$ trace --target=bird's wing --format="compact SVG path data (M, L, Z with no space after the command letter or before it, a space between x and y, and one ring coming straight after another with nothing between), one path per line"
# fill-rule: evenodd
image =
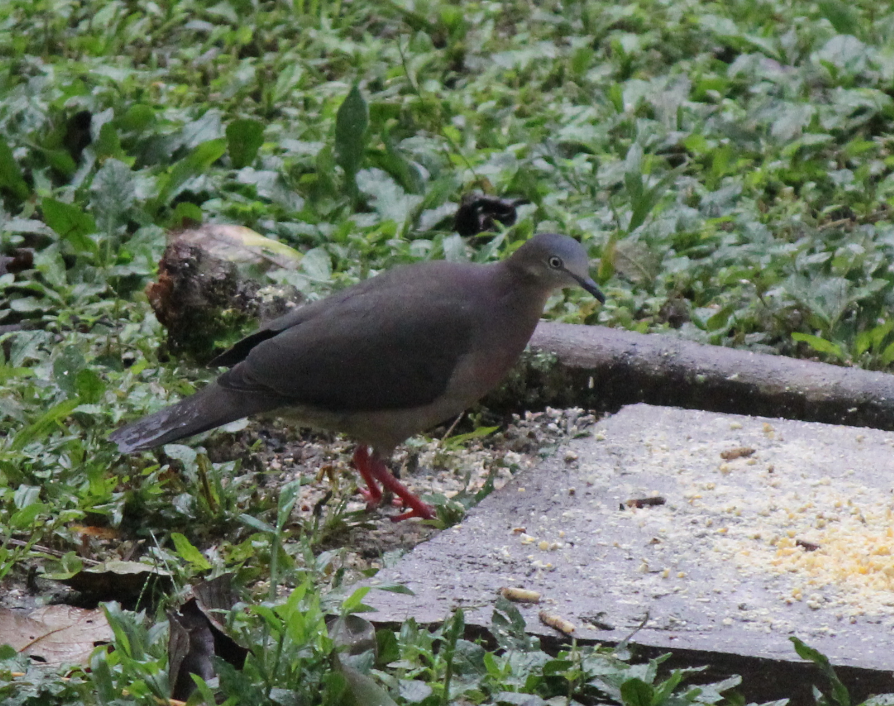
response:
M476 326L469 304L470 293L448 287L443 296L433 296L431 288L420 286L395 289L388 287L373 288L329 303L285 329L255 344L240 363L218 379L224 388L256 392L267 391L291 404L308 405L331 411L350 412L411 408L431 403L444 393L459 361L470 349Z
M242 339L212 360L209 365L213 367L221 366L232 367L244 360L255 347L289 329L319 316L327 316L349 300L371 294L380 298L386 290L394 288L404 289L408 286L418 285L425 278L415 279L410 275L412 269L417 271L443 269L445 262L432 262L408 266L396 267L346 289L335 293L324 299L300 306L281 316L266 323L263 327Z
M337 293L326 299L301 306L269 322L258 330L241 339L230 348L217 356L208 364L212 367L222 366L231 367L244 360L256 346L290 328L312 318L328 308L336 306L339 302L361 293L366 282L341 292Z

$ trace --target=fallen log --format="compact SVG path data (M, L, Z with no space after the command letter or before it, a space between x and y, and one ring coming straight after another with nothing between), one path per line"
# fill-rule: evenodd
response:
M894 375L797 359L700 344L657 334L641 334L603 327L541 322L531 341L531 350L508 384L483 402L489 407L507 409L577 406L611 412L627 404L642 402L686 408L813 421L894 430Z

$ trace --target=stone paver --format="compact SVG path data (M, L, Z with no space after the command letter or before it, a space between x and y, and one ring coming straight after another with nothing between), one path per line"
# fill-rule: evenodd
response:
M613 642L623 639L650 616L632 642L650 646L797 660L788 637L794 634L828 655L834 664L886 670L894 669L894 652L889 648L894 618L894 498L894 433L859 428L635 405L595 425L585 437L572 440L539 467L523 473L472 511L461 526L447 530L405 556L395 567L381 572L372 583L399 581L411 587L415 597L374 591L365 600L379 610L374 620L399 621L411 616L424 623L442 621L456 605L465 607L468 622L488 627L499 588L513 585L541 592L541 606L519 606L532 632L556 634L537 620L542 608L572 621L579 640ZM628 499L662 497L664 504L629 508Z

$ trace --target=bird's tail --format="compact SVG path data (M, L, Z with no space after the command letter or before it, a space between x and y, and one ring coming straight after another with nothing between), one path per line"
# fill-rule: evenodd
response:
M118 429L109 436L110 440L116 443L120 452L125 453L152 448L194 435L253 414L272 410L279 406L273 396L253 395L223 388L215 382L195 394L177 403Z

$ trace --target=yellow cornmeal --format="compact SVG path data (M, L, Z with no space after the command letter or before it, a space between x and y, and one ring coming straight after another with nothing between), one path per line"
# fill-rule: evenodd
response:
M894 605L894 513L888 502L856 503L852 500L826 496L812 499L794 510L778 509L762 513L747 522L726 529L737 536L727 541L718 536L716 549L731 555L742 568L787 575L793 580L791 591L783 593L780 598L787 602L806 600L811 607L840 607L842 617L892 612ZM812 551L798 543L799 541L818 547Z

